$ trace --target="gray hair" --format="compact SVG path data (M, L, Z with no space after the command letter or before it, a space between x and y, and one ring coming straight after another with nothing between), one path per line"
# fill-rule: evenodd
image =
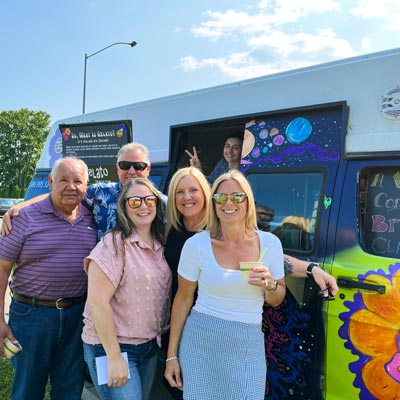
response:
M67 161L71 161L72 160L81 165L85 172L86 182L90 181L89 180L89 175L88 168L86 164L83 160L79 159L78 158L69 156L70 157L61 158L55 161L50 174L54 181L56 177L58 172L59 167Z
M132 142L126 144L122 146L118 152L117 156L117 160L119 160L120 156L126 152L129 151L137 151L141 152L144 156L144 162L150 164L149 155L149 151L146 146L142 144L134 142Z

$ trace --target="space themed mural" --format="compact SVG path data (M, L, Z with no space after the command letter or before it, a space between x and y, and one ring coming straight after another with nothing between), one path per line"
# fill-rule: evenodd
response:
M253 166L262 167L269 164L284 167L299 165L299 160L305 161L309 160L318 163L334 163L339 161L341 144L343 121L343 115L341 107L321 110L310 110L300 115L291 114L267 117L259 120L251 120L245 125L244 140L242 155L242 164L241 168L244 172Z

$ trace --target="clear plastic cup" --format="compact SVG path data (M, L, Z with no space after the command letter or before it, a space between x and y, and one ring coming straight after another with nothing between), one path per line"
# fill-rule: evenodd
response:
M249 278L249 275L252 271L253 273L253 268L263 265L262 264L261 262L239 262L242 280L247 281L258 281L262 279L258 278Z

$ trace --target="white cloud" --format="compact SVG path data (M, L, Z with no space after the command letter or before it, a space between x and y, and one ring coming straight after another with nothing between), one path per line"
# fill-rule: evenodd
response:
M357 55L348 42L337 37L335 33L329 29L318 30L315 34L300 33L290 34L276 30L270 33L250 38L247 44L250 50L231 54L226 57L198 59L192 56L181 58L180 67L185 71L192 71L197 69L210 68L217 69L220 73L233 79L245 79L277 72L305 67L311 65L321 63L327 60L350 57Z
M363 37L361 41L361 45L363 49L368 50L371 48L371 39L367 37Z
M189 71L202 68L211 67L218 70L222 74L234 80L241 80L274 73L284 70L298 68L307 65L300 62L293 64L278 63L274 61L263 63L261 64L251 56L251 54L247 52L242 52L240 53L233 53L227 57L213 58L206 58L199 60L192 56L184 57L181 60L180 67L185 71Z
M358 0L357 5L350 10L352 14L364 20L368 20L368 21L380 19L382 20L382 29L396 32L400 34L400 2L397 0L381 0L377 2L373 0Z
M242 11L229 10L225 12L207 11L204 15L209 19L198 26L192 27L191 32L197 37L208 38L214 40L224 37L232 36L236 33L252 33L269 31L275 27L295 22L302 17L312 14L318 14L330 11L336 11L340 9L340 5L337 1L331 0L304 0L297 2L290 0L275 0L272 5L267 1L260 1L259 6L261 11L259 14L251 15Z
M387 25L387 28L392 31L394 31L398 33L400 33L400 22L399 24L400 18L400 12L396 14L392 14L390 18L391 23L390 21Z
M183 57L180 61L179 67L186 71L192 71L200 69L213 69L230 78L241 79L302 67L323 62L355 56L361 51L374 51L379 40L376 33L389 29L400 32L400 0L363 0L348 2L344 0L260 0L247 12L242 10L210 11L203 13L204 21L192 27L191 31L194 36L212 41L214 48L220 47L220 54L227 54L212 58L201 58L193 56ZM381 17L382 21L378 25L364 20ZM229 48L233 43L235 50L229 54Z
M292 34L281 31L274 31L269 34L251 38L248 43L252 47L267 47L274 48L277 53L284 57L289 57L317 55L322 52L329 50L334 58L342 58L354 56L356 53L347 41L339 38L336 35L330 28L317 30L315 34L304 33L304 32Z
M399 0L378 0L380 1L372 0L358 0L357 5L350 10L352 14L363 19L371 19L387 17L391 16L395 10L398 11L399 9Z

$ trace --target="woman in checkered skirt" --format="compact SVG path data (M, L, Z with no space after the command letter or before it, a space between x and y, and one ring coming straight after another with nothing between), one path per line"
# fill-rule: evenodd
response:
M178 269L178 289L172 311L170 337L165 376L172 387L183 388L184 400L264 400L266 365L263 334L261 329L262 309L264 300L272 306L280 305L286 291L284 276L282 247L278 239L270 233L257 230L254 196L246 178L239 171L231 171L217 178L212 188L207 231L201 232L186 241L182 251ZM262 263L254 267L250 275L244 278L238 268L241 261L257 261L262 256ZM192 308L195 290L198 289L198 298Z

